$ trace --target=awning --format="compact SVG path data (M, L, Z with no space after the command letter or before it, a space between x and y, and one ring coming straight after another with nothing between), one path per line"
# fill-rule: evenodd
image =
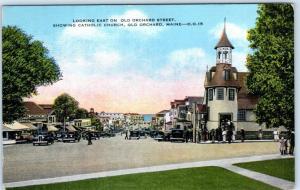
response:
M66 126L66 128L69 132L73 132L78 131L72 126Z
M31 123L27 122L28 123L22 123L24 122L20 123L30 128L28 129L30 130L37 130L38 128Z
M3 125L2 128L2 132L5 132L16 131L10 128L6 127Z
M13 123L9 124L4 124L4 126L13 130L16 131L28 130L30 129L29 127L18 122L14 121Z
M49 132L54 132L59 130L54 126L52 125L47 125L48 131Z

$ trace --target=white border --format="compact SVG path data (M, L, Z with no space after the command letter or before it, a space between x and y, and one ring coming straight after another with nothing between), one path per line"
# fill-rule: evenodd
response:
M123 0L84 0L49 0L45 1L39 0L2 0L0 3L1 8L0 11L1 19L2 17L2 6L9 5L70 5L75 4L79 5L88 4L173 4L196 3L259 3L293 3L294 5L295 28L294 32L295 36L295 63L294 61L295 69L295 126L296 142L295 153L296 157L295 174L296 189L300 189L300 185L297 184L300 182L300 172L297 166L300 166L300 160L298 159L300 155L300 138L300 134L298 134L299 129L296 128L300 125L300 103L299 98L300 92L299 88L300 84L300 76L297 75L300 73L300 68L299 64L300 56L299 35L300 31L299 24L299 3L296 2L296 0L274 0L270 1L264 0L253 0L249 1L235 0L217 0L213 1L205 0L186 0L188 1L180 0ZM0 136L1 134L0 143L0 154L1 158L0 163L1 168L0 171L0 179L3 179L3 170L2 172L3 164L3 158L2 131L2 127L0 127ZM0 53L0 66L1 64L0 71L0 87L2 88L2 51ZM0 32L1 37L0 46L2 50L2 29ZM2 111L0 111L0 123L2 123ZM2 110L2 101L0 101L0 110ZM0 90L0 97L2 100L2 90ZM0 189L4 189L3 185L1 185L0 184ZM2 28L2 18L0 21L0 25ZM3 180L0 181L3 184Z

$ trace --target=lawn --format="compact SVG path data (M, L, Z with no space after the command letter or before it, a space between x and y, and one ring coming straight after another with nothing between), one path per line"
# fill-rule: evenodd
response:
M235 165L240 167L255 171L269 175L291 181L295 181L295 162L294 158L288 158L284 159L280 159L261 161L244 163L240 163L236 164Z
M216 190L230 190L235 189L244 190L242 189L251 190L259 190L278 189L276 188L240 175L219 167L203 167L199 168L180 169L160 172L144 173L110 177L78 181L44 185L15 188L10 188L16 190L53 190L51 189L60 190L107 190L144 190L142 189L151 190L163 189L168 190L191 190L195 189Z

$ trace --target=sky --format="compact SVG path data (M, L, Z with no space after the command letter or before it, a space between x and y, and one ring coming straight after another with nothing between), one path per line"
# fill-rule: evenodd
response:
M204 96L204 76L207 69L216 64L216 53L214 47L220 38L224 23L224 17L226 17L226 31L229 38L234 47L232 64L240 71L247 71L245 64L245 58L250 51L246 37L249 29L255 27L257 4L195 4L193 5L106 5L72 6L7 6L3 8L3 26L14 25L20 28L26 33L32 35L34 40L40 40L49 51L49 56L54 57L61 70L63 76L61 80L50 86L38 87L38 94L26 99L38 103L53 103L55 98L63 93L68 93L79 102L79 106L88 109L93 108L98 112L116 112L156 113L164 109L170 109L170 102L176 99L182 99L188 96ZM204 25L190 26L146 26L106 27L53 27L54 24L87 24L79 19L117 19L117 24L128 24L120 19L149 19L172 18L177 23L197 22ZM80 22L72 22L76 20Z

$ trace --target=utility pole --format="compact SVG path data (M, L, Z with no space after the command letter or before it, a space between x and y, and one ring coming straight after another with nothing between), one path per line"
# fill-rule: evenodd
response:
M197 125L196 127L197 120L196 107L196 103L194 103L192 104L192 108L193 118L192 116L193 122L192 120L193 126L193 142L196 143L196 131Z

